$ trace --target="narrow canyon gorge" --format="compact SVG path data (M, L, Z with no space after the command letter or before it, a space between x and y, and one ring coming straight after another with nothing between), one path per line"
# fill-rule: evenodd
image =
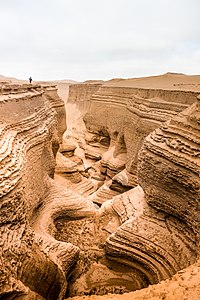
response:
M108 81L88 81L81 83L72 83L66 81L50 82L38 82L33 84L5 79L0 81L0 276L0 299L33 300L91 299L138 300L147 299L198 300L200 296L200 260L199 256L200 192L200 76L187 76L183 74L168 73L163 75L143 78L127 79L115 79Z

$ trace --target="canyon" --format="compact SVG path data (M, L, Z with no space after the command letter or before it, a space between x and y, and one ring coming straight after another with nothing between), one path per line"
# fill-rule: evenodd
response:
M78 83L64 81L54 82L38 82L33 84L0 78L0 200L0 299L72 299L76 300L87 299L199 299L200 293L200 261L199 257L200 187L200 76L187 76L183 74L168 73L160 76L130 79L115 79L108 81L90 81Z

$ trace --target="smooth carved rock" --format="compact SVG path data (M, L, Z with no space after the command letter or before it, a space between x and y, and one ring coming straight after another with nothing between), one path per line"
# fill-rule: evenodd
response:
M146 213L137 218L130 219L117 229L116 233L114 233L109 238L106 245L106 251L107 255L110 259L120 261L136 269L139 269L144 275L149 283L149 284L153 284L170 277L179 270L195 262L198 249L194 234L190 232L189 228L180 223L175 219L168 217L164 214L153 211L155 212Z
M40 87L18 86L1 88L0 103L1 126L0 131L0 171L1 177L0 234L1 238L0 257L0 295L7 297L19 296L23 299L62 299L66 289L66 275L77 256L77 247L55 240L48 232L56 215L61 208L58 203L54 203L50 216L45 218L42 224L42 229L34 230L34 223L42 207L48 207L48 196L51 191L49 184L50 176L54 176L55 162L55 154L59 146L59 142L65 129L65 120L63 121L65 115L63 102L57 96L55 87L51 86ZM57 198L60 193L57 189Z
M155 285L151 285L147 288L137 291L123 294L123 295L110 294L103 296L97 296L93 295L92 298L94 300L139 300L159 299L159 300L163 299L169 300L174 299L179 300L186 299L190 300L191 299L195 299L195 300L199 298L200 290L200 260L198 262L186 269L180 271L176 274L170 279L161 282ZM69 298L68 299L82 300L91 299L85 296L81 297Z
M111 184L111 181L107 181L101 186L91 195L89 197L93 202L98 204L100 205L104 203L106 201L113 198L115 196L119 194L119 192L110 188Z
M75 193L84 197L86 197L94 193L96 190L95 186L91 180L89 180L82 176L77 172L73 173L70 173L70 175L66 173L59 174L55 174L55 180L59 183L63 185L65 187L69 189Z
M115 182L119 183L122 188L122 190L123 192L125 188L131 188L134 184L134 176L126 171L126 169L124 169L113 177L112 180L113 184Z
M170 277L177 271L194 262L196 258L197 246L195 236L188 227L176 219L150 208L146 202L143 191L140 186L130 191L121 195L114 197L111 203L111 207L118 216L119 221L122 225L116 228L106 242L106 254L108 258L125 264L142 271L147 281L151 284L156 283L162 280Z

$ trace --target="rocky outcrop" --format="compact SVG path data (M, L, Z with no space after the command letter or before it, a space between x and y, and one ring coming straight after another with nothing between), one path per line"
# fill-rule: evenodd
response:
M140 151L138 169L138 179L145 194L145 200L144 211L140 216L135 218L135 214L119 227L108 239L106 245L106 252L110 259L119 261L120 258L127 265L131 265L144 273L150 284L155 283L168 278L178 271L194 263L198 254L200 213L199 208L199 191L200 187L199 172L199 166L200 162L199 157L199 133L200 129L199 125L200 111L199 100L188 108L170 120L163 124L146 138ZM123 209L117 209L118 214L123 214ZM127 207L126 211L131 211Z
M101 162L102 166L107 174L111 178L124 169L126 170L127 177L129 182L123 186L137 186L137 159L139 150L145 137L162 123L183 110L190 104L194 102L198 93L190 91L136 88L129 86L125 86L107 82L107 83L95 85L91 88L92 84L77 84L70 86L68 103L74 103L79 111L84 121L87 131L97 134L102 132L105 137L109 136L110 142L108 153L103 155ZM123 185L120 179L118 183L122 190ZM115 178L116 184L117 182L117 178Z
M157 129L146 138L141 150L140 155L138 173L139 181L146 194L147 202L156 208L176 217L184 222L197 234L199 234L200 211L199 213L200 189L200 141L199 137L200 125L200 100L198 96L198 100L193 105L162 125L159 129Z
M175 218L155 210L150 209L147 207L141 216L137 217L133 214L131 218L118 228L115 233L108 238L106 245L106 254L109 259L119 261L143 273L144 277L149 284L154 284L171 277L175 273L181 269L195 262L198 251L198 245L195 236L190 228L180 222Z
M55 240L53 236L53 221L62 210L64 214L63 203L70 195L65 193L62 187L56 187L56 193L54 182L50 177L54 176L55 162L55 155L58 149L60 140L66 127L64 105L57 95L55 86L21 85L8 85L1 87L0 96L0 168L1 180L0 185L1 189L0 196L0 239L1 243L0 252L0 296L8 299L20 297L20 299L62 299L66 289L66 275L76 260L78 252L78 248L72 245ZM77 196L71 196L69 206L76 210ZM83 201L84 212L92 210L92 203ZM40 212L44 209L50 213L41 216ZM42 222L37 221L42 219Z
M169 90L124 88L102 85L86 104L89 108L84 117L86 127L90 133L106 132L110 139L108 150L101 155L99 170L111 180L110 184L104 185L89 197L95 202L102 205L99 211L99 220L108 219L99 230L105 230L108 235L103 237L104 245L103 257L113 264L111 268L104 260L104 266L112 269L114 263L129 267L136 280L130 284L134 290L162 281L160 288L166 290L166 286L173 286L173 280L164 282L179 271L191 265L190 270L196 270L195 262L198 258L199 248L199 223L200 219L199 204L199 189L200 185L199 176L199 115L199 100L196 101L197 92ZM106 269L99 271L93 263L90 269L73 284L72 294L76 295L75 289L79 289L79 294L84 293L84 289L80 287L84 281L86 295L95 293L101 295L110 291L114 293L123 293L127 288L126 284L121 282L121 291L115 281L109 283L100 276L102 271L109 278L109 273ZM154 293L162 298L156 286L146 292L153 297ZM141 299L146 293L142 291L133 293L130 297ZM109 196L110 188L123 194ZM91 277L91 271L97 272L99 280ZM198 282L194 292L194 297L198 296ZM181 271L174 280L181 280ZM136 188L130 190L137 182L141 185ZM128 193L123 191L122 186L130 189ZM127 294L121 299L128 299L129 295ZM93 284L87 285L89 281L93 279ZM190 279L194 271L190 272ZM97 260L99 265L102 260Z
M55 86L24 85L20 86L14 85L1 86L0 101L0 170L1 174L0 215L0 296L6 299L63 299L67 288L66 296L116 294L105 298L118 299L118 294L134 291L136 292L122 295L123 299L147 299L174 297L182 299L187 294L186 281L193 284L193 300L199 294L198 284L199 262L195 263L199 253L199 164L200 100L194 101L195 92L170 89L146 88L116 85L116 80L108 83L88 83L73 86L70 93L70 101L80 112L79 117L84 119L86 128L82 127L80 131L66 132L64 142L61 137L65 129L64 103L58 97ZM140 291L134 290L148 288Z

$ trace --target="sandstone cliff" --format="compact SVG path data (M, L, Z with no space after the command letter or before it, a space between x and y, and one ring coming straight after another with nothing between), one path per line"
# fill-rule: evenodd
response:
M55 163L55 156L62 138L63 133L66 127L64 104L58 96L55 86L21 85L2 85L0 92L0 118L1 122L0 137L0 171L1 175L0 190L1 203L0 210L0 239L1 243L0 254L0 296L6 299L21 297L25 299L61 299L66 289L66 274L75 261L79 249L72 245L57 241L53 237L53 220L60 211L66 212L62 203L66 199L73 203L78 198L70 194L59 186L55 186L54 182L50 177L54 177ZM40 211L46 210L45 216L41 223ZM92 205L83 203L84 209L91 210ZM76 210L76 205L74 205L71 213Z
M104 203L99 212L100 221L105 217L109 220L102 226L109 234L103 237L104 245L104 256L110 261L129 267L134 275L134 282L130 279L133 290L165 280L180 270L193 264L198 257L199 241L199 186L199 103L196 99L198 95L198 84L194 83L195 89L191 88L191 84L177 82L173 83L173 87L164 88L136 87L130 86L127 82L111 81L113 82L100 84L89 98L80 93L81 88L84 90L88 88L88 84L70 86L69 97L69 102L75 104L83 118L87 132L93 135L93 139L87 137L88 133L85 136L86 143L91 146L98 147L99 137L107 139L106 148L99 158L99 171L112 181L108 189L124 192L119 197L102 188L106 185L98 189L90 198L97 203ZM93 284L85 285L85 294L103 294L110 291L117 293L123 293L130 288L128 283L119 280L119 275L113 274L113 278L118 276L118 287L113 281L113 290L109 288L109 280L101 279L101 271L98 275L98 280L93 277ZM145 297L145 291L144 292L127 295L122 299ZM138 183L142 186L141 192L137 188L126 193L124 187L133 188ZM82 294L78 279L72 290L75 296L75 289ZM153 295L155 289L155 295L162 298L162 292L156 292L156 286L151 293L149 288L146 293ZM91 279L90 270L84 274L89 283ZM173 297L164 287L168 284L163 283L164 294ZM197 299L199 291L195 289L193 299ZM86 150L82 142L78 145ZM169 290L173 283L173 279L169 284ZM104 265L108 267L109 263L104 261ZM96 270L93 263L91 269ZM76 89L79 89L76 98ZM171 78L170 73L166 76ZM99 260L98 264L103 263Z
M52 85L8 85L2 82L0 92L0 222L0 295L2 299L62 299L66 296L89 295L89 299L198 299L200 294L199 270L199 195L200 183L199 176L200 162L199 158L200 106L197 96L199 91L198 78L185 79L184 75L166 74L157 79L157 87L152 78L148 78L142 83L140 79L120 80L113 80L109 82L90 82L70 86L69 99L67 103L69 128L62 137L66 127L64 104L58 96L56 87ZM81 127L77 130L77 121ZM166 77L170 83L166 84Z
M124 169L129 183L123 185L136 186L137 182L137 162L138 152L141 147L144 137L158 127L160 123L167 120L183 110L189 105L193 103L196 99L198 92L189 90L180 90L175 83L168 89L164 89L162 84L159 88L137 87L137 84L131 85L130 81L122 80L113 81L100 84L75 84L70 87L68 105L75 104L77 109L77 113L83 120L88 131L99 135L109 137L110 141L108 154L103 155L102 160L102 165L106 167L108 176L112 177ZM121 184L120 180L117 176L114 180ZM174 82L179 82L175 79Z

